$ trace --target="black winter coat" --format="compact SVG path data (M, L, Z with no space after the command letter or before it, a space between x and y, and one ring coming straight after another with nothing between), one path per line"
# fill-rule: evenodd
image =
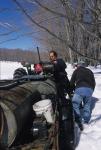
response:
M95 85L95 80L93 72L89 69L81 66L80 66L73 72L70 82L71 89L72 91L76 88L83 87L87 87L93 89L94 91Z
M62 84L64 88L69 90L70 86L70 84L69 80L67 76L67 74L65 70L66 69L66 65L63 59L56 59L58 60L54 61L54 75L56 82L61 84L61 86Z

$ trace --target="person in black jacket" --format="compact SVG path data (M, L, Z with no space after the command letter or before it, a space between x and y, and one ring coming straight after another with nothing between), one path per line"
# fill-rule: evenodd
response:
M60 145L59 143L60 149L65 150L69 149L70 150L74 150L74 119L72 108L72 103L71 99L66 97L67 92L70 97L69 89L70 91L70 83L68 79L67 74L65 70L66 69L66 65L63 59L58 58L57 53L54 51L50 51L49 56L50 60L54 65L54 75L57 87L58 95L58 103L57 107L58 105L59 119L59 126L60 132L59 130L60 134L59 137Z
M86 123L88 123L90 119L91 114L90 110L92 109L90 109L91 103L91 99L95 86L95 80L93 72L89 69L84 67L84 66L81 65L83 64L79 64L78 63L77 68L73 73L70 81L71 90L75 92L74 93L72 100L75 117L75 119L81 129L81 131L82 129L83 131L82 120ZM83 111L81 116L80 112L80 106L82 102L83 104Z
M68 93L69 94L70 83L68 78L67 75L66 70L65 72L66 66L66 65L63 59L59 58L57 58L58 56L56 52L52 50L52 51L49 52L49 57L52 64L53 62L54 66L54 75L55 79L58 89L59 96L60 96L63 101L65 98L65 93Z

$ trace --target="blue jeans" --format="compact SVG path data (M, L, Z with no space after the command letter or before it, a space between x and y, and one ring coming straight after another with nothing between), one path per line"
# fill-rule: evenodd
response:
M85 122L89 122L91 115L91 107L90 109L91 105L91 99L93 91L91 88L83 87L79 88L76 89L72 99L73 106L75 117L76 120L81 121L82 121L82 117L83 118ZM80 104L83 103L83 107L82 114L81 116L80 108Z

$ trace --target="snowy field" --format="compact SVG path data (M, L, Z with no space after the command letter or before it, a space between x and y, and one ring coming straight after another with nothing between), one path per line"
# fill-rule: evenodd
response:
M13 62L6 61L2 61L1 63L0 61L0 79L12 79L13 77L14 70L20 67L22 67L21 63Z
M84 125L84 130L80 133L80 137L78 139L78 147L77 145L76 150L101 150L101 66L96 67L98 68L90 67L89 67L94 73L95 78L96 82L96 86L95 90L93 94L92 101L92 113L90 121L88 125ZM19 63L15 62L0 62L0 79L11 79L13 76L14 71L17 67L18 68L23 66ZM70 64L67 64L67 68L66 70L68 74L69 79L70 79L73 71L74 70Z

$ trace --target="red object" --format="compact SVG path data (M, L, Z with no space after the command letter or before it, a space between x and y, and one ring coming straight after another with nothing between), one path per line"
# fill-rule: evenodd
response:
M36 74L37 73L41 73L43 71L42 66L41 64L35 64L34 66Z

